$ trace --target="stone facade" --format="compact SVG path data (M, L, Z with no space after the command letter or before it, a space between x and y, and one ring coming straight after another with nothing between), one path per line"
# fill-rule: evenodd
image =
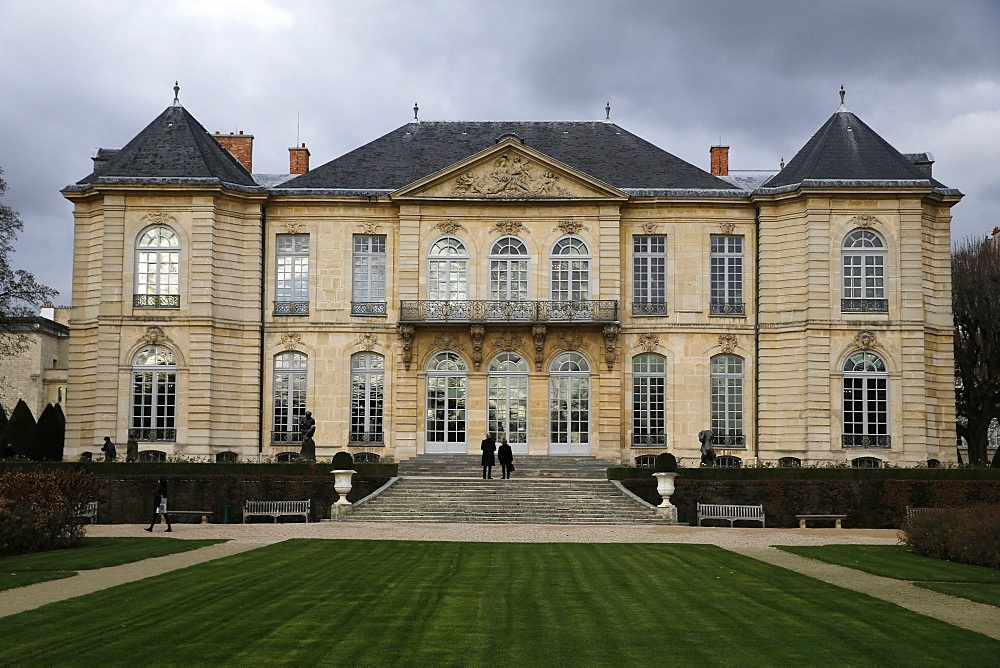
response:
M666 154L677 180L651 187L641 179L660 168L614 152L614 137L628 134L609 123L582 128L608 138L607 164L622 160L620 181L568 156L553 157L537 142L511 133L456 154L420 174L356 185L350 162L367 147L309 172L292 153L291 176L254 176L216 155L206 167L215 180L192 173L166 177L142 171L142 148L160 139L142 135L64 194L74 203L76 229L67 446L68 457L110 433L117 443L134 434L144 447L180 456L270 458L299 450L298 418L307 407L317 421L317 458L328 458L339 449L401 459L428 452L476 452L487 430L509 432L519 454L584 454L626 464L669 449L690 467L700 459L698 432L716 426L716 453L730 463L838 464L869 457L882 463L912 465L954 460L954 404L950 298L950 208L962 195L906 166L916 162L888 147L902 174L805 174L798 158L776 175L745 180L728 173L728 154L713 146L711 175ZM165 298L150 292L144 232L172 230L177 280ZM875 291L855 299L845 285L846 241L858 232L882 247L861 252L861 286ZM451 154L468 134L446 123L424 127L415 120L400 137L435 137L426 150ZM156 348L174 355L151 398L143 398L137 354ZM204 131L177 103L161 116L189 123L196 144ZM863 359L854 401L848 405L849 361ZM575 132L578 126L521 124L521 132ZM832 119L854 123L852 131L872 132L843 109ZM178 164L185 164L184 146L173 146Z
M48 404L61 404L65 407L68 380L69 308L56 308L46 305L39 316L17 323L16 328L26 335L27 348L20 355L0 360L0 403L9 415L19 400L24 400L36 420Z

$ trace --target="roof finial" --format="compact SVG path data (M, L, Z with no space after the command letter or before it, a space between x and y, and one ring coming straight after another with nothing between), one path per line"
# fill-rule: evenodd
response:
M839 111L847 111L844 100L846 92L842 83L839 93L841 101Z
M419 123L418 114L419 108L416 102L415 101L413 109L414 115L414 122L415 122Z
M780 169L784 169L785 165L785 160L784 162L783 156L780 161Z
M173 106L180 106L179 99L179 92L180 88L177 81L175 79L175 84L173 88L175 94L173 102Z
M605 110L606 114L606 121L610 121L610 112L611 110L610 103L609 100L606 104Z

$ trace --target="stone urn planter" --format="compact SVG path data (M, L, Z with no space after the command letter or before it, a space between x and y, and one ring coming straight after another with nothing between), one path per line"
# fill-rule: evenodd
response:
M336 492L338 493L339 497L335 504L339 506L348 506L352 504L346 498L352 488L352 478L356 471L352 470L342 470L338 469L330 472L335 476L334 487Z
M677 475L675 472L657 472L653 474L657 479L657 491L662 498L662 503L657 507L662 508L667 508L674 507L670 501L670 496L675 492L675 485L674 481Z

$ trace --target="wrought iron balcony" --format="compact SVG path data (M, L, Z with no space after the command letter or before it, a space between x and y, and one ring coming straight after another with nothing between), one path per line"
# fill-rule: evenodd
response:
M842 299L842 304L841 308L842 312L863 312L888 313L888 299L864 298L862 299Z
M387 307L386 302L356 302L352 301L352 315L369 316L387 316Z
M470 323L511 322L539 323L580 322L605 323L618 321L618 300L536 301L497 301L483 300L461 301L429 300L403 300L400 307L400 322L408 323L443 322Z
M742 448L746 447L746 442L745 435L740 431L732 430L727 432L713 434L712 444L721 448Z
M358 432L352 430L349 434L349 444L354 445L365 445L380 446L384 444L383 435L382 431L376 432Z
M275 301L274 306L274 315L309 315L309 301Z
M731 301L729 302L711 302L709 314L720 316L745 316L745 304L741 301Z
M844 434L842 437L842 448L883 448L887 449L891 447L891 437L888 435L872 435L850 434Z
M180 308L180 294L134 294L133 299L133 307L140 308Z
M137 428L129 429L128 433L129 437L133 438L137 441L142 442L155 442L159 441L166 442L176 442L176 428L158 428L150 427L148 428Z
M632 447L657 447L666 445L666 437L664 433L659 433L639 434L633 433L632 438Z
M632 315L637 316L658 316L667 314L667 305L665 301L646 301L634 300L632 306Z
M302 437L301 432L295 431L271 431L271 444L289 444L293 443L298 444L302 444Z

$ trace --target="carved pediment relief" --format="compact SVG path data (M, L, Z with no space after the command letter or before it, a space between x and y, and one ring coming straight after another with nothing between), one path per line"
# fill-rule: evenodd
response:
M515 139L506 139L497 145L443 171L403 188L392 195L393 199L424 198L500 200L591 199L628 199L625 194L523 145Z

